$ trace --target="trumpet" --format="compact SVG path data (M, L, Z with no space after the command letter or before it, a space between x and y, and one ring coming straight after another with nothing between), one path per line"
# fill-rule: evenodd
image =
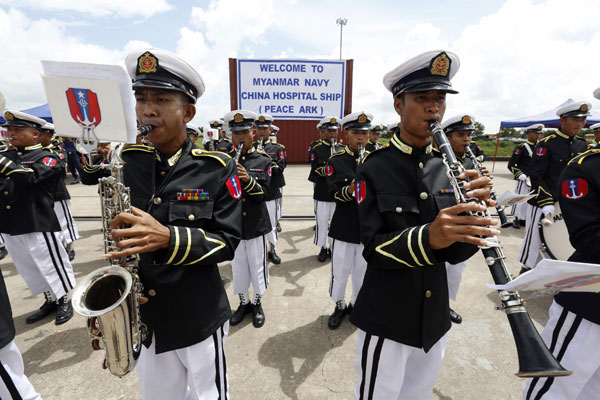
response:
M240 143L237 148L236 153L233 158L236 164L239 163L239 159L240 159L244 143Z
M524 305L524 301L516 291L510 290L501 290L499 294L501 304L498 309L504 310L508 318L516 345L519 362L519 371L515 374L520 377L552 377L569 375L573 372L564 369L547 348L535 327ZM465 181L458 176L465 170L460 161L456 157L449 142L440 125L437 121L430 121L430 129L442 155L442 160L446 168L447 176L454 191L457 203L478 202L476 198L468 198L463 185ZM512 280L505 264L505 255L496 236L486 238L488 245L480 247L493 279L496 284L505 284ZM487 210L470 214L482 217L490 217Z

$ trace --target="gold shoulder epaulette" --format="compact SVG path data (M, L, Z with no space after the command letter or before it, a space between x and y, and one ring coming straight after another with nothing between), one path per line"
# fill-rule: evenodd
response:
M380 152L389 148L389 143L383 145L379 148L373 151L367 153L363 159L362 162L363 164L367 158L373 154Z
M123 152L128 151L137 151L150 152L154 152L155 148L153 146L149 146L141 144L125 144L123 148Z
M213 158L217 160L224 166L226 166L226 160L232 158L227 154L222 152L216 151L209 151L197 148L193 148L191 152L193 156L200 157L209 157Z
M539 142L545 142L552 138L556 138L556 135L554 134L552 134L539 140Z
M600 149L598 149L592 148L578 155L571 159L568 163L568 165L575 162L579 165L581 165L584 159L588 157L596 154L600 154Z
M344 154L346 153L346 149L345 148L336 152L329 157L331 157Z

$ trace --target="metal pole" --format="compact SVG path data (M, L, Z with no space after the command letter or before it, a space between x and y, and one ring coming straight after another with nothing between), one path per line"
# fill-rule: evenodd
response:
M342 58L342 44L343 26L345 26L347 23L347 19L343 18L338 18L336 21L336 25L337 23L340 27L340 61Z

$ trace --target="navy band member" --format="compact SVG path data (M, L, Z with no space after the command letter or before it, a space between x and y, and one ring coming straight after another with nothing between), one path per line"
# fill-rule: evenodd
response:
M24 365L21 353L14 341L15 335L15 329L10 302L8 296L6 287L2 273L0 271L0 399L16 399L41 400L41 396L37 392L27 377L24 373Z
M322 262L326 261L327 256L331 256L330 246L327 245L329 224L335 209L335 202L332 196L328 192L325 169L327 161L330 156L344 148L337 141L338 132L340 127L340 120L335 117L326 117L321 120L317 126L320 132L323 132L324 138L314 145L310 153L311 165L309 180L314 183L313 197L315 204L316 227L315 231L314 242L320 249L318 256L318 261Z
M140 307L142 321L149 329L138 363L139 380L143 399L188 398L229 398L223 344L226 338L231 311L216 263L231 259L240 237L241 208L234 162L226 155L197 148L188 138L185 125L194 118L196 99L204 93L203 79L189 64L170 52L159 49L140 49L129 54L126 59L127 70L133 81L138 123L155 127L147 137L154 146L130 145L124 148L122 156L125 163L123 173L125 185L131 188L132 213L122 213L113 220L112 228L122 223L131 224L130 228L113 230L113 235L124 250L108 255L115 258L131 254L140 254L139 275L144 288L144 300L149 300Z
M242 226L242 239L231 262L233 279L233 291L240 296L240 305L231 318L230 325L236 325L240 323L246 314L253 313L253 325L258 328L263 326L265 322L265 316L261 303L261 299L267 288L269 281L269 273L266 255L266 236L272 229L265 201L269 191L273 165L272 161L265 153L257 151L253 146L255 131L255 121L258 117L255 113L244 110L235 110L225 115L224 120L232 134L233 144L236 150L230 154L234 156L239 145L243 144L242 152L237 165L237 173L239 177L242 202L242 217L236 222ZM254 290L254 299L250 302L249 288L251 283Z
M597 148L600 143L600 123L597 123L592 125L591 124L590 128L593 132L594 136L594 143L590 144L591 145L587 147L590 148Z
M74 260L75 254L73 247L73 242L79 238L77 226L72 216L71 209L71 197L65 185L66 169L66 153L63 148L52 143L52 139L55 132L54 125L47 122L42 128L40 132L39 141L43 148L55 154L61 160L62 168L61 179L59 179L54 196L54 210L61 226L61 231L62 235L61 239L68 254L70 262Z
M275 248L278 238L277 204L282 195L281 189L285 184L283 173L286 166L285 151L285 147L270 140L272 128L273 117L267 114L259 114L256 123L257 140L254 144L255 148L262 151L270 157L273 162L272 175L269 190L264 200L267 208L272 228L271 232L267 233L267 239L269 243L268 259L275 264L281 264L281 259L277 254Z
M329 231L329 235L332 239L332 275L330 285L330 295L335 304L334 312L328 319L328 329L337 329L340 325L344 316L352 311L352 305L356 300L365 274L367 263L363 256L364 247L360 242L358 211L355 196L355 178L360 154L357 146L361 145L364 152L368 141L368 133L371 129L371 122L373 117L370 113L359 111L346 116L341 121L346 134L346 147L331 156L326 167L327 183L329 192L335 200L336 206ZM352 296L349 306L346 306L345 297L347 282L352 275Z
M54 211L54 193L63 173L62 164L58 156L42 148L38 141L41 128L47 121L18 111L8 111L4 114L8 137L12 139L14 149L0 154L0 203L0 232L4 234L7 248L19 273L27 283L32 295L45 294L45 302L38 311L27 317L26 322L31 323L38 321L56 312L56 325L68 322L73 313L68 294L75 285L75 277L65 249L61 242L61 227Z
M526 141L516 146L508 163L508 168L517 182L514 192L516 194L528 194L531 189L527 183L527 179L530 175L534 149L536 144L543 136L544 124L534 124L525 128L525 133L527 137ZM511 213L514 217L512 226L519 230L521 223L525 224L526 213L529 207L528 203L524 202L518 204L514 204L511 209Z
M223 119L213 120L209 121L209 129L218 130L218 138L215 150L227 153L232 150L232 143L230 139L226 136L226 132L223 128L223 122Z
M600 391L600 293L562 292L555 296L549 311L549 319L541 335L548 347L559 362L567 369L573 371L572 375L558 379L550 378L541 378L529 379L523 393L525 399L597 399ZM556 188L557 196L569 234L570 241L575 250L569 261L600 264L600 178L598 174L600 167L600 150L592 149L572 159L561 174Z
M190 123L186 123L186 130L188 137L191 142L195 144L200 136L200 131L197 126L194 125Z
M368 142L366 146L366 151L367 151L371 152L380 148L381 146L378 141L381 133L383 130L383 126L379 124L373 125L368 134Z
M580 101L568 104L558 109L556 113L560 118L561 127L559 131L544 138L537 143L535 148L531 166L530 177L533 192L537 196L527 201L531 206L526 216L526 230L518 258L519 262L523 264L521 273L535 267L542 257L540 252L541 248L541 239L539 234L538 223L543 216L555 214L554 204L557 200L557 187L559 175L572 158L585 151L587 147L585 141L576 137L584 126L591 107L590 102Z
M447 280L445 262L456 263L466 260L477 251L477 246L487 242L475 235L484 237L499 232L486 226L494 223L493 219L458 215L466 211L484 210L485 206L475 203L456 205L441 159L432 157L429 121L442 119L446 105L446 93L456 93L449 81L460 65L456 54L438 50L422 54L402 64L384 77L384 85L394 94L394 106L401 119L400 132L391 138L390 145L368 155L359 169L356 180L361 240L365 247L364 256L368 263L367 271L351 316L351 322L358 326L357 358L354 364L358 379L355 391L355 399L430 399L442 359L447 333L450 327ZM469 181L466 188L472 196L488 198L490 178L483 177ZM464 174L474 179L478 172L471 170Z

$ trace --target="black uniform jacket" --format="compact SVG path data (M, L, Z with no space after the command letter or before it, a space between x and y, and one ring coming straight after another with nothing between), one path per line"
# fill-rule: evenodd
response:
M232 144L231 140L226 137L224 137L217 142L216 147L216 151L220 151L225 153L229 153L230 151L234 150L233 144Z
M466 153L462 153L464 154L461 156L456 155L458 160L462 163L464 168L467 170L471 169L475 169L475 166L471 158L467 157ZM436 158L442 159L443 158L442 154L438 149L434 147L432 150L432 155Z
M62 164L62 168L61 179L59 179L56 190L54 194L54 201L68 200L71 198L65 183L64 180L66 176L66 172L67 158L66 151L61 147L52 144L43 148L56 155Z
M520 175L530 176L531 172L532 160L534 152L535 144L531 142L527 141L526 142L519 144L515 149L508 163L508 168L514 176L514 179L518 179Z
M471 143L469 146L473 152L476 157L481 160L481 162L485 161L486 157L484 152L479 145L475 142L471 142Z
M140 255L140 278L149 301L140 307L142 320L149 327L149 334L145 344L149 346L153 331L156 339L156 352L160 353L186 347L200 342L208 337L231 316L230 307L216 263L232 259L241 236L241 209L239 184L234 163L228 155L218 152L209 152L199 148L187 139L181 149L168 159L152 147L141 145L127 145L123 150L122 157L125 164L123 172L124 184L130 188L132 205L145 210L170 230L171 237L168 249ZM99 167L96 172L84 171L87 176L82 182L97 183L99 177L108 173Z
M361 241L365 247L363 254L368 263L366 274L350 320L365 332L428 351L450 328L448 291L445 261L455 264L467 259L477 251L477 247L458 242L445 249L432 250L429 245L429 226L440 210L455 205L456 201L447 178L445 168L440 159L432 157L430 145L422 150L403 143L395 134L389 145L369 154L358 169L356 196L358 204Z
M319 139L319 140L311 142L308 147L307 153L308 159L307 157L309 164L311 161L311 157L312 151L315 145L321 141L321 139Z
M332 202L334 201L333 197L329 194L327 186L325 169L327 161L332 154L343 149L342 145L336 143L332 153L331 143L325 140L320 140L313 148L311 154L311 171L309 177L309 181L315 183L313 197L316 200L321 201Z
M282 197L282 193L279 189L285 186L284 172L286 165L286 149L282 144L274 143L269 140L268 142L264 143L263 148L264 152L270 157L273 162L272 167L272 174L269 192L266 197L265 201L273 200ZM255 143L255 149L258 145L258 142Z
M369 141L368 142L365 147L365 149L366 151L371 152L376 150L382 147L382 145L377 142L376 143Z
M12 312L10 303L5 284L4 278L2 274L0 270L0 350L14 339L15 335L15 328L12 316Z
M208 140L205 144L204 142L203 148L208 151L217 151L218 147L217 148L219 141L217 140ZM211 148L212 146L212 150Z
M360 239L358 217L358 209L355 197L350 192L350 185L355 178L358 162L358 154L354 153L347 147L331 156L325 169L328 189L330 196L334 198L336 205L335 211L331 221L329 232L329 236L335 239L350 243L360 244Z
M585 151L587 146L584 141L578 138L571 137L557 130L556 133L548 136L540 140L536 145L532 161L530 177L533 191L537 196L527 201L532 205L542 207L546 205L553 205L558 199L556 190L560 174L570 160L577 155Z
M273 167L272 161L264 152L255 150L253 146L244 154L240 158L239 162L246 170L251 177L249 182L245 183L240 180L242 188L242 215L238 222L241 221L242 229L242 239L246 240L258 237L270 232L272 228L265 202L269 190ZM231 154L235 154L235 150Z
M35 232L51 232L60 231L60 225L54 211L54 194L62 173L62 164L56 155L44 150L40 144L28 147L21 151L11 150L0 153L0 233L6 233L12 235L17 235Z
M573 159L563 171L560 176L557 190L559 194L558 198L566 225L568 229L570 241L575 250L569 261L600 264L600 174L600 149L591 149ZM596 324L600 324L600 293L562 292L555 296L556 302L568 310Z

